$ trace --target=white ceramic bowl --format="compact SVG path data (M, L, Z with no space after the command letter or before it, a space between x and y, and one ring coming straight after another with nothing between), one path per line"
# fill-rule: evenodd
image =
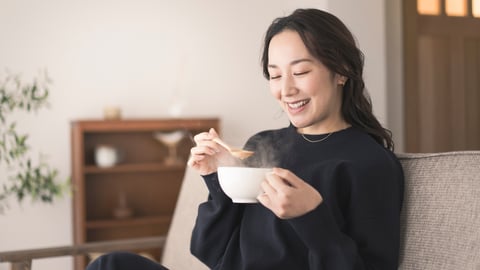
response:
M263 191L261 188L261 183L266 178L266 174L273 170L270 168L262 168L240 167L219 167L217 171L220 185L225 194L231 198L234 203L257 203L257 198Z

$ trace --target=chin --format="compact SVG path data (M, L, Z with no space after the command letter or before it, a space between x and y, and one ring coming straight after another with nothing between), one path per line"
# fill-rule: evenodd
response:
M300 121L295 121L295 120L290 118L290 120L291 124L297 128L304 128L310 126L310 125L311 124L307 123Z

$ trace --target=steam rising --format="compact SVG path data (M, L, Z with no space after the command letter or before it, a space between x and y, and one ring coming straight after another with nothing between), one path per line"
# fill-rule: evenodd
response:
M256 167L261 168L266 168L279 167L280 165L281 156L279 151L279 147L275 145L275 140L270 137L260 136L256 135L249 139L244 148L246 150L254 151L254 154L250 157L242 161L238 160L235 160L234 166Z

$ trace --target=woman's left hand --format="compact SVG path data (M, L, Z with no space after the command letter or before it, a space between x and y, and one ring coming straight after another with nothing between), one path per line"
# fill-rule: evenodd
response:
M287 219L297 217L305 214L316 208L323 200L321 194L313 187L288 170L280 168L274 168L272 173L267 174L266 180L262 183L262 187L265 192L257 197L260 203L269 209L278 217L282 219Z

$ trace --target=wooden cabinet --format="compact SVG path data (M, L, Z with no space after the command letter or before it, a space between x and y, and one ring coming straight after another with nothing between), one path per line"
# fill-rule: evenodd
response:
M193 146L193 135L211 128L219 129L219 120L214 118L209 119L159 119L137 120L82 120L72 122L71 128L73 203L73 237L76 244L89 242L161 235L167 233L183 177L190 148ZM180 162L166 162L169 152L169 148L154 137L155 132L171 132L181 130L186 134L176 148ZM106 145L116 150L118 161L112 166L97 166L95 155L99 147ZM81 256L75 258L75 270L84 270L89 258ZM158 260L161 255L161 250L137 250L134 252L147 252Z

